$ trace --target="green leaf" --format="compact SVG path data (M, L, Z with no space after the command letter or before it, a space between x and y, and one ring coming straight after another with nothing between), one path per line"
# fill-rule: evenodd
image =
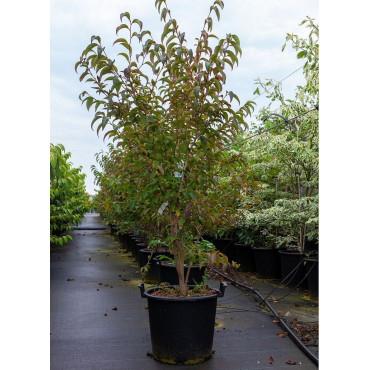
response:
M129 27L125 24L122 24L116 28L116 35L118 34L119 30L124 29L128 29L129 31Z
M125 17L129 20L130 20L130 16L129 12L124 12L126 13L121 13L120 16L120 20L122 23L122 19Z
M218 21L220 20L220 14L219 10L215 5L213 8L216 14Z
M228 94L230 97L230 102L232 102L233 98L234 95L232 91L229 91Z
M210 16L207 20L208 31L212 31L212 28L213 22L211 17Z
M189 193L190 197L194 200L197 200L197 197L195 193L191 191Z
M162 10L160 19L162 20L163 18L164 22L166 20L167 10L168 12L167 8L163 8Z
M137 19L134 19L132 22L133 25L135 23L139 25L140 28L140 32L142 29L143 23L141 23L143 22Z
M94 102L94 98L92 97L88 97L86 100L86 106L88 110L89 110L92 105Z

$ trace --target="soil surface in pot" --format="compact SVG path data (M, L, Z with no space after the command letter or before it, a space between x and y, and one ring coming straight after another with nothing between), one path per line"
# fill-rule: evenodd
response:
M160 289L150 294L153 296L173 298L199 297L213 295L217 293L217 291L213 289L206 285L202 285L204 286L198 286L190 288L187 289L187 291L186 295L181 295L180 291L179 286L170 287L168 286L160 286Z

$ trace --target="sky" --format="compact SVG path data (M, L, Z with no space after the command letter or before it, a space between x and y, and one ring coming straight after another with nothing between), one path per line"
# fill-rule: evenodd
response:
M106 142L92 130L90 124L94 115L93 108L89 113L78 99L78 95L89 86L80 82L74 67L85 47L89 44L92 35L99 35L112 60L120 52L119 47L111 47L116 38L115 29L120 23L120 14L128 11L132 18L137 18L144 22L144 28L150 29L154 38L159 40L163 26L153 0L50 0L50 140L53 144L62 143L71 155L71 161L75 167L82 166L82 172L86 174L86 186L88 193L94 194L96 187L90 165L96 165L94 154L106 149ZM212 33L222 38L228 33L237 34L240 40L243 53L237 68L227 74L226 89L234 91L243 102L254 98L255 78L263 79L272 78L279 81L293 72L303 65L302 60L297 60L295 51L288 46L283 53L281 49L287 33L295 33L301 36L307 35L307 29L298 24L308 16L318 21L318 0L224 0L224 8L219 23L215 16ZM172 16L176 19L188 42L188 47L192 47L213 2L206 0L166 0ZM283 90L287 98L294 98L294 88L303 82L302 69L283 81ZM268 102L262 95L256 101L255 113Z

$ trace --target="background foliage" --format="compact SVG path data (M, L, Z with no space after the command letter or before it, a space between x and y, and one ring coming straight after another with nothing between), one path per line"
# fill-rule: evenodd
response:
M67 152L62 144L54 145L50 143L50 241L51 245L63 245L73 238L65 232L71 230L70 225L75 225L79 223L83 216L88 210L88 195L85 190L85 185L84 181L85 175L81 173L81 167L77 168L73 168L69 160L71 153Z

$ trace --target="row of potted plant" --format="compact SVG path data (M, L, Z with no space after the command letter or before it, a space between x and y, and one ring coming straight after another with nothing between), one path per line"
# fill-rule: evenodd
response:
M280 280L286 286L305 289L309 289L311 297L318 298L318 252L314 249L304 255L284 249L253 247L229 238L215 238L206 234L197 245L198 254L196 260L193 255L192 267L185 266L185 275L190 269L189 282L194 283L199 283L205 279L205 267L209 261L208 257L210 252L216 249L226 256L229 261L233 261L239 270L245 272L257 273L259 277ZM127 233L120 234L117 230L115 234L126 249L132 254L141 269L144 282L152 284L167 282L173 285L179 284L173 261L173 257L166 246L156 240L148 241L145 237Z
M50 144L50 242L51 246L61 246L73 238L67 233L72 229L71 225L75 225L79 223L88 209L88 195L86 192L84 179L86 175L81 173L81 167L75 169L69 161L71 153L67 152L62 144Z

